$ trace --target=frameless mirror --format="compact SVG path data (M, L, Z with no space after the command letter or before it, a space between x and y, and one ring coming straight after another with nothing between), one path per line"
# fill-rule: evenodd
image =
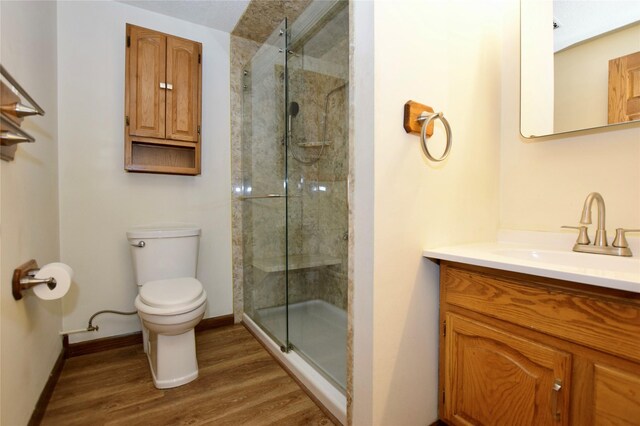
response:
M520 131L523 136L531 138L640 121L640 1L610 0L521 0L521 102Z

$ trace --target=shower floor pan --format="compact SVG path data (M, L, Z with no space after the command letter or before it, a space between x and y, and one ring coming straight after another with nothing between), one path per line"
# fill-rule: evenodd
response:
M346 388L346 357L347 335L347 315L345 311L323 300L310 300L289 305L289 340L296 352L320 369L322 374L335 383L343 392ZM257 310L256 319L267 331L281 341L285 341L286 319L286 306L279 306Z

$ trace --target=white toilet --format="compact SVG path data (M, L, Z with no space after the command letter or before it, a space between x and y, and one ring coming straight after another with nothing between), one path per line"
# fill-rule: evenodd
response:
M196 356L194 328L203 318L206 306L206 293L201 284L195 277L196 273L200 231L197 227L149 227L131 229L126 233L130 243L138 292L135 302L143 327L143 345L148 357L155 386L160 389L176 387L190 382L198 378L198 368Z

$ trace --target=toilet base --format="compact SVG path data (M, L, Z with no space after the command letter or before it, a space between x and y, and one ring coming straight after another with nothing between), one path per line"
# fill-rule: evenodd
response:
M154 384L156 388L161 389L171 388L183 385L195 380L198 376L198 368L196 354L194 328L184 333L176 335L160 335L148 329L148 344L145 345L152 375Z

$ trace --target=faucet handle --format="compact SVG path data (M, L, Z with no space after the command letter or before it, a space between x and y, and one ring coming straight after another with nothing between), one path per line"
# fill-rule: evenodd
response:
M579 230L579 235L576 243L582 245L588 245L590 244L590 240L588 234L588 230L587 226L562 226L562 228L572 229L576 229Z
M626 239L625 234L627 232L640 232L640 229L629 229L617 228L616 231L616 235L614 240L612 244L615 247L622 248L626 248L628 247L628 243Z

